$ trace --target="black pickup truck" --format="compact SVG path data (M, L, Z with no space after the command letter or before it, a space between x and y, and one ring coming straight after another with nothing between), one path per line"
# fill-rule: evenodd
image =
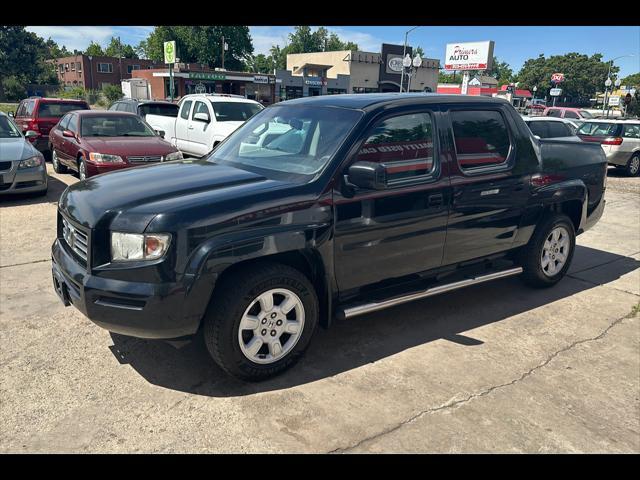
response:
M365 94L303 98L276 104L255 115L205 158L164 163L96 176L68 187L59 200L57 238L52 247L53 285L66 306L71 303L100 327L125 335L155 339L183 339L201 332L212 358L227 372L245 380L265 379L291 366L308 347L316 327L467 286L517 274L532 287L548 287L562 279L571 263L577 235L594 225L603 213L607 163L601 146L577 141L536 139L512 106L501 99L423 94Z

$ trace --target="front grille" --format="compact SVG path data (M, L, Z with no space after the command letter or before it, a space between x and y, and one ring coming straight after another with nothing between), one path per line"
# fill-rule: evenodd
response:
M63 217L62 222L63 227L62 232L62 238L70 249L83 261L86 267L88 255L88 244L89 246L88 234L77 227L74 226Z
M156 155L152 156L129 156L127 160L131 163L145 163L162 162L164 158L160 155Z
M5 162L0 162L0 171L6 171L10 170L12 166L12 162L10 161L3 161Z

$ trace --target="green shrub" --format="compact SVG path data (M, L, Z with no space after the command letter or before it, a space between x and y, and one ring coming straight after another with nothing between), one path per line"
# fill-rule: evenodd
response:
M105 86L102 90L103 94L110 103L114 102L122 98L123 94L120 85L110 85Z
M27 92L26 88L20 78L16 76L9 76L9 77L2 79L2 85L6 99L10 101L18 101L23 99L27 96Z

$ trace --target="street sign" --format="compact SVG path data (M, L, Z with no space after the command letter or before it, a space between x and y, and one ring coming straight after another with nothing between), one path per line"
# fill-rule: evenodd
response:
M554 88L550 89L550 95L556 97L561 95L562 93L562 89L558 88Z
M620 97L618 96L612 96L608 98L608 105L613 106L619 106L620 104Z
M551 77L551 81L555 83L560 83L564 81L564 74L562 73L553 73Z
M167 64L174 64L176 61L176 48L175 41L171 41L167 42L164 42L164 62Z

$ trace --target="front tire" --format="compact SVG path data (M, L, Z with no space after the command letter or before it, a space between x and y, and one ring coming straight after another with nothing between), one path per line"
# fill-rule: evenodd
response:
M52 165L55 172L59 174L62 174L67 172L67 167L60 164L59 158L55 149L54 147L52 150Z
M633 177L640 175L640 154L635 153L629 160L626 167L626 171L628 175Z
M224 284L216 288L205 316L203 333L206 346L214 361L227 373L242 380L260 381L274 376L295 365L309 345L318 323L318 299L313 285L300 271L285 265L265 262L251 266L233 273L223 279Z
M561 214L555 214L548 217L539 225L529 243L521 252L520 261L523 268L522 280L528 285L535 288L546 288L554 285L563 278L570 266L575 248L575 232L573 224L568 216Z

